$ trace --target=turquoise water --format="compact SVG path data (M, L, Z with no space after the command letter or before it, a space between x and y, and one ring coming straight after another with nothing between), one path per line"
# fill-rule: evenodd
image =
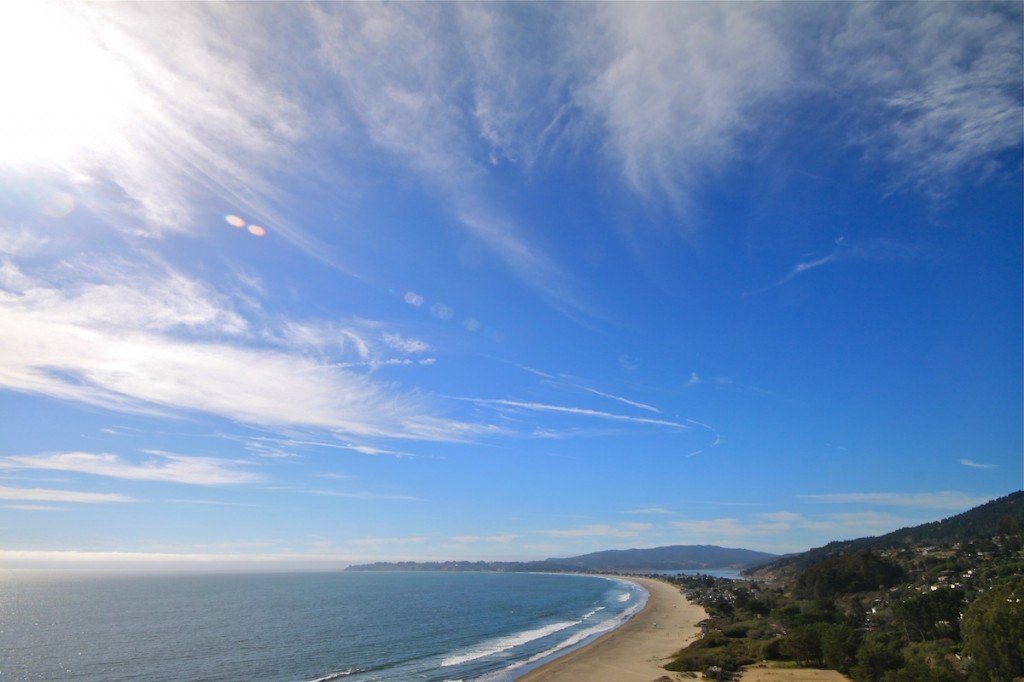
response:
M122 576L5 574L0 577L0 682L102 681L193 682L209 681L322 682L442 682L451 680L507 682L547 659L619 625L642 605L647 594L636 584L584 576L483 573L302 573L280 574Z

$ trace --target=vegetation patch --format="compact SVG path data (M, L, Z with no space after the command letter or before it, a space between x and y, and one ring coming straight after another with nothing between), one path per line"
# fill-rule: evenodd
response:
M999 504L989 503L973 518L969 512L949 520L892 534L890 547L871 539L832 546L831 554L812 549L815 559L788 558L753 573L760 580L732 580L700 576L680 576L672 579L711 616L702 625L704 636L679 653L667 670L700 672L724 680L744 666L772 660L772 667L817 667L837 670L858 682L1007 682L1024 677L1024 525L1020 519L1024 497L1018 492ZM980 533L964 540L966 528Z

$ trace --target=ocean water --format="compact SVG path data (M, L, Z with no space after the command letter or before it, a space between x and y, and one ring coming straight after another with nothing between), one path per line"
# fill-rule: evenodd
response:
M508 682L551 657L570 650L621 624L643 606L647 594L637 584L588 576L486 573L323 573L181 575L0 574L0 682L333 682L443 682L447 681Z

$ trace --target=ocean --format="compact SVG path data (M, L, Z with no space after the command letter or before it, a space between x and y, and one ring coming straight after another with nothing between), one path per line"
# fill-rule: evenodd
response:
M120 575L0 573L0 682L447 682L509 682L545 661L618 626L643 606L647 593L635 583L587 576L503 573L338 573L167 575Z

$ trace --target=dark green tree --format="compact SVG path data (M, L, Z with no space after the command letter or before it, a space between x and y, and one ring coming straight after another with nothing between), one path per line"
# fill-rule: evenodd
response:
M921 661L914 661L897 670L886 672L882 678L882 682L960 682L961 678L950 670L938 667L932 667Z
M823 661L826 666L847 674L856 663L856 658L861 638L859 632L844 624L830 624L821 630L821 648Z
M905 577L901 568L867 550L862 552L833 556L809 568L798 576L795 586L795 592L798 597L805 599L833 599L836 595L888 588L900 582Z
M900 669L904 664L904 659L900 651L900 642L879 633L872 633L865 637L857 653L857 664L851 669L850 674L856 682L880 682L887 672Z
M824 660L822 648L822 635L827 626L821 623L801 625L790 632L783 641L783 651L795 660L804 665L819 667L824 666Z
M935 639L948 638L956 641L960 639L960 617L964 604L964 594L962 590L946 588L911 597L895 604L893 608L893 615L910 641L918 642Z
M964 642L964 651L970 658L971 680L979 682L1003 682L1024 676L1024 596L1024 576L1015 576L996 585L991 591L975 600L965 612L961 626Z

